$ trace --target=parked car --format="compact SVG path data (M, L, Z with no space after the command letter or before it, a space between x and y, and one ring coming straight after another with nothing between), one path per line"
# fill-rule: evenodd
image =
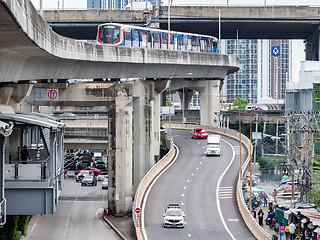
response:
M88 185L97 186L97 180L95 176L93 175L86 175L81 181L81 186L86 186Z
M161 126L160 128L160 132L165 133L163 134L167 135L167 129L166 129Z
M108 171L104 171L99 175L97 177L97 181L102 181L106 178L108 178Z
M81 182L81 181L85 176L89 175L93 175L93 171L89 170L81 170L77 176L76 177L76 182Z
M95 160L94 165L95 167L101 170L105 170L106 166L106 163L101 159L97 160Z
M183 212L182 212L179 204L168 204L168 206L163 215L163 226L166 227L182 227L182 229L185 225L185 216Z
M206 139L208 136L208 135L204 129L202 128L196 128L192 130L191 134L192 138L202 138Z
M92 167L88 167L84 168L85 169L75 171L75 175L77 175L81 172L79 171L86 170L92 170L95 176L96 176L102 173L103 172L99 169Z
M102 189L108 189L108 178L104 178L104 179L102 183Z

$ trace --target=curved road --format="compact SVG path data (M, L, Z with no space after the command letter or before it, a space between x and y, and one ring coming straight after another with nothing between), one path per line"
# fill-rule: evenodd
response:
M172 132L173 139L179 150L179 154L176 160L171 167L160 176L151 189L143 209L144 217L143 219L145 232L149 240L166 239L220 239L255 239L245 225L238 210L236 201L235 188L239 170L239 142L230 138L222 136L221 143L221 157L215 157L212 156L208 157L204 154L206 144L206 140L191 139L190 130L180 130L174 129ZM172 228L164 228L162 215L168 203L179 203L185 214L186 227L182 229ZM242 160L245 160L247 153L243 148ZM220 176L228 168L223 177Z

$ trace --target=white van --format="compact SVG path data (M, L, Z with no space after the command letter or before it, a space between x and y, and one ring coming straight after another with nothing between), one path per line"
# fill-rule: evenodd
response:
M209 135L207 139L206 154L207 156L212 155L220 156L220 152L221 148L220 143L220 135Z

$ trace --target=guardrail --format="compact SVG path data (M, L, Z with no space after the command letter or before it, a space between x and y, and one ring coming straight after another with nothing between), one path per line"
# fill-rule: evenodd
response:
M149 185L153 180L171 161L175 155L175 149L172 141L171 143L170 151L147 173L140 183L136 193L132 211L133 215L133 221L135 226L138 239L143 239L141 234L140 227L140 215L135 212L136 207L141 209L141 205L145 192ZM262 228L258 224L254 219L246 205L243 197L241 180L239 172L239 176L237 184L237 190L236 195L238 207L241 215L247 226L253 235L258 239L264 239L271 240L271 236ZM192 129L196 126L197 127L201 127L207 130L223 135L230 137L237 140L239 139L239 132L231 129L223 128L207 125L197 125L188 123L186 124L179 124L171 123L171 128L188 129ZM249 151L251 146L251 152L253 152L252 145L250 144L250 140L246 136L242 134L241 136L242 142ZM247 168L249 164L249 156L244 162L242 166L242 176L244 176ZM163 127L168 127L166 123Z
M140 214L135 211L137 209L141 209L142 201L146 191L151 183L158 174L171 162L174 157L176 153L176 149L173 145L172 139L166 139L167 143L165 144L170 144L169 152L156 164L152 167L144 177L140 183L137 189L134 200L133 205L132 211L133 221L136 231L137 238L138 240L142 240L143 238L141 234L141 224Z

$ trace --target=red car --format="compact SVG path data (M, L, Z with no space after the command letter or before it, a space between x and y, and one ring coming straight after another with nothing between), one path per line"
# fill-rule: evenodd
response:
M249 112L258 112L265 113L268 111L260 107L255 107L247 110Z
M204 129L202 128L196 128L194 129L193 129L191 133L193 139L194 138L205 138L205 140L208 136L208 135Z
M101 170L93 167L87 167L83 169L82 170L92 170L94 173L94 175L99 175L103 172ZM75 170L75 175L79 174L79 173L81 170L77 170L76 172Z

